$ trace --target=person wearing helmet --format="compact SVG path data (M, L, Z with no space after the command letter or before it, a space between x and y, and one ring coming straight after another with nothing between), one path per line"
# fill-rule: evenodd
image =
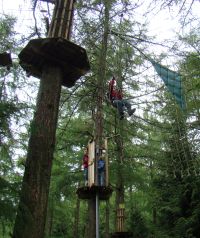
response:
M116 88L116 81L114 75L113 77L109 83L109 100L110 100L112 105L118 109L118 111L120 119L121 121L124 117L124 112L125 108L127 109L129 116L133 115L136 109L134 107L132 110L130 102L128 100L124 99L123 98L122 90Z

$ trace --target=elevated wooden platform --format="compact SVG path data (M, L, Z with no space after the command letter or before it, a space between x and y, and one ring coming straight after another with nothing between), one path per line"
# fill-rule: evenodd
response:
M19 57L21 66L28 74L40 79L42 78L42 73L44 65L55 65L59 66L62 70L63 74L63 80L62 85L68 87L72 87L78 79L89 71L90 67L89 63L85 49L63 38L46 38L42 39L35 39L30 41L24 49L20 52Z
M116 233L112 233L111 236L113 238L132 238L133 236L134 235L130 232L114 232Z
M111 187L109 186L93 186L91 187L86 186L78 188L77 193L77 194L80 200L81 199L86 199L84 200L90 199L96 196L97 192L98 193L100 201L101 200L108 200L110 196L111 196L113 191Z
M4 53L0 53L0 66L6 67L5 66L9 67L13 65L12 64L11 54L6 52L2 52Z
M39 0L41 1L49 3L51 3L55 4L55 1L57 0Z

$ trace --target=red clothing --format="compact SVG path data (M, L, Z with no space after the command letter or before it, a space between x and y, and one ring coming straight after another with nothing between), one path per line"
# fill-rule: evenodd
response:
M88 166L89 159L88 155L85 154L83 157L83 167L84 169L89 167Z
M113 86L117 83L116 82L114 78L109 82L109 96L110 100L121 100L123 97L121 90L118 90L114 88L116 86Z
M119 90L115 90L113 89L111 93L111 99L114 100L121 100L122 98L122 92Z

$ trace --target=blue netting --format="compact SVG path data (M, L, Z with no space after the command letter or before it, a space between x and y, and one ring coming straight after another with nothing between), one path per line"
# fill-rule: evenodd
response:
M157 63L151 59L150 61L153 65L156 71L160 77L161 77L168 89L174 96L177 102L183 110L184 108L185 110L185 101L183 97L182 86L181 78L180 74L177 73Z

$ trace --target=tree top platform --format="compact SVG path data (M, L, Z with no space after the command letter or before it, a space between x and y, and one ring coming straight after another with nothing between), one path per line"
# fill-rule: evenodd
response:
M27 74L35 77L41 79L42 75L43 67L46 65L50 65L57 66L61 68L63 74L63 78L62 85L68 87L72 87L79 78L87 73L90 69L89 61L87 55L86 50L83 48L63 38L54 38L34 39L30 41L25 48L21 51L19 55L20 63L21 67L27 72Z
M4 53L0 53L0 66L8 66L6 67L12 66L12 63L11 54L6 52L2 52Z
M86 199L84 200L90 199L96 196L97 193L99 196L99 200L108 200L111 195L112 195L113 189L109 186L90 186L92 187L86 186L85 186L78 188L77 193L77 194L80 199Z

